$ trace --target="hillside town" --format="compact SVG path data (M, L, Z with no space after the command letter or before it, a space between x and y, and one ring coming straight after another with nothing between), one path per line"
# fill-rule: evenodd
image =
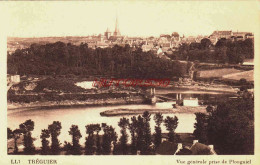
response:
M7 100L8 114L7 139L7 154L23 155L124 155L254 155L254 148L254 36L253 32L246 32L230 30L216 30L208 35L186 36L174 30L171 34L162 34L158 36L142 37L124 35L120 30L120 21L116 16L114 30L104 27L104 32L98 35L51 37L8 37L7 46Z
M254 39L253 33L249 32L243 32L228 30L224 31L220 31L216 30L211 34L207 36L200 35L196 36L187 36L181 35L177 32L172 32L172 34L162 34L159 36L142 37L132 36L126 36L120 33L119 23L118 18L116 18L115 25L115 29L111 31L108 27L104 33L100 33L99 35L81 36L54 37L30 38L31 39L21 38L9 38L8 42L8 46L7 50L10 55L17 49L21 49L28 48L31 44L31 42L40 44L44 44L51 43L59 41L76 45L81 45L79 44L86 43L91 49L101 48L105 48L112 47L116 45L123 46L128 45L132 48L140 47L145 52L152 51L158 54L162 53L165 54L171 54L179 48L183 44L200 43L202 39L206 38L210 40L213 45L215 45L219 39L223 38L232 40L233 41L242 41L248 39Z

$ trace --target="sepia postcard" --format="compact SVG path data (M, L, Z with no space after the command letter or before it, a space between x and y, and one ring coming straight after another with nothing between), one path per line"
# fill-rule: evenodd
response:
M260 1L122 1L8 1L0 2L0 14L1 94L1 103L0 164L14 165L65 164L72 165L109 164L132 165L136 164L173 165L260 165L259 154L259 69Z

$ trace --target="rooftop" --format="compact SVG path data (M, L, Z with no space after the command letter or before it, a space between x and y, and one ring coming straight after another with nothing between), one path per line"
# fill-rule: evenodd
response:
M214 150L213 150L208 146L204 144L198 142L196 143L193 145L192 145L190 149L192 153L192 155L212 155L216 154Z
M214 35L231 35L232 33L232 31L215 31L211 34Z
M198 98L194 98L190 97L191 98L185 98L182 100L198 100Z

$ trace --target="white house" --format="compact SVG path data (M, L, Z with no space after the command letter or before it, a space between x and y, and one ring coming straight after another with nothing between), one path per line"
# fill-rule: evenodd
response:
M198 98L184 98L183 101L183 106L199 106L198 102Z
M8 79L10 83L19 83L20 81L20 75L11 75Z

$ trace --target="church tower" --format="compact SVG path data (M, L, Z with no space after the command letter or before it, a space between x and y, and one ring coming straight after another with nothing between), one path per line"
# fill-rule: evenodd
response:
M117 37L121 35L118 27L118 17L116 17L115 32L114 30L113 36Z
M109 39L111 35L111 33L108 27L106 31L104 34L107 39Z

